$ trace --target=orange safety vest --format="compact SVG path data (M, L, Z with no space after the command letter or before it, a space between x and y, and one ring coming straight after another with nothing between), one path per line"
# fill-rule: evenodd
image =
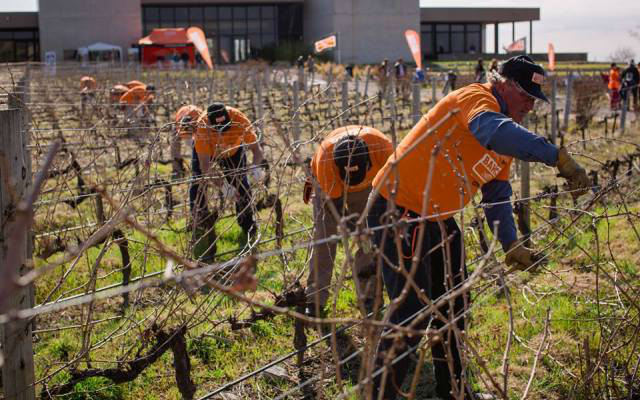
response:
M468 126L475 116L484 111L493 112L500 112L500 107L497 100L492 93L490 84L472 84L449 94L439 102L418 122L401 142L394 153L375 177L373 185L380 188L381 195L387 199L394 199L396 204L424 216L431 220L443 220L451 217L459 210L465 207L481 186L495 179L508 180L512 158L498 154L483 147L473 135ZM446 116L449 112L458 110L436 130L427 136L427 132ZM430 186L428 188L429 171L434 151L436 151ZM426 192L428 194L426 214L423 214L423 204ZM391 164L394 160L399 160L394 171ZM415 148L409 149L416 142Z
M146 85L140 81L136 80L132 80L123 85L125 86L129 89L131 89L138 86L142 86L146 88Z
M341 177L333 157L334 145L347 136L356 136L364 140L368 150L371 166L366 175L364 181L357 185L346 187L347 193L359 192L368 189L371 185L375 176L385 163L393 151L391 140L378 130L367 126L350 125L336 129L330 133L326 137L318 147L311 162L311 172L318 182L320 187L329 198L336 199L342 197L345 189L345 183Z
M621 81L620 72L618 68L612 68L610 71L609 75L609 79L608 88L611 90L620 90L621 86Z
M231 126L224 132L219 132L214 129L210 125L207 114L203 112L198 122L197 130L194 139L195 148L197 153L202 154L206 154L212 157L228 158L233 156L243 144L250 144L258 142L257 136L248 118L240 111L232 107L226 107L231 120Z

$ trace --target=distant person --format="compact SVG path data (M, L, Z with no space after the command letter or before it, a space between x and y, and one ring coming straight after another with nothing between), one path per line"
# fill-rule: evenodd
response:
M301 54L297 59L295 64L297 68L304 68L304 58Z
M475 67L475 82L478 83L484 83L486 79L486 74L482 59L478 59L477 63Z
M389 79L391 77L391 73L389 63L389 61L386 57L377 68L377 72L380 88L379 94L382 96L386 95Z
M622 82L621 83L622 87L621 94L622 99L628 106L628 110L633 109L638 111L638 86L640 82L640 73L637 68L633 59L630 62L628 67L622 72L621 77ZM630 92L633 98L633 103L626 99Z
M394 73L397 84L396 85L396 94L401 95L409 92L409 81L407 72L407 68L402 58L399 58L394 64L393 69L394 67Z
M135 86L123 94L120 99L120 105L124 108L127 121L132 122L153 123L153 118L150 107L153 102L155 93L155 87L152 85L144 85L142 86Z
M610 101L610 106L611 110L618 110L620 105L620 96L621 80L620 71L616 63L612 63L609 73L608 85Z
M495 59L492 59L489 69L489 71L493 73L498 72L499 67L498 64L498 60L494 58Z

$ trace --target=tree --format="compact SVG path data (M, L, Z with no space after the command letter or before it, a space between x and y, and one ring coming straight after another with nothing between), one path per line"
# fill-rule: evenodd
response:
M627 46L623 46L618 48L612 53L611 53L609 57L611 61L616 62L627 62L635 57L635 52L632 47Z

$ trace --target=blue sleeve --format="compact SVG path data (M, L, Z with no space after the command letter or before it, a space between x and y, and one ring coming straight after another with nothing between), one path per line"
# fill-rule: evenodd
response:
M498 233L498 238L505 252L512 243L517 240L517 233L510 198L512 194L512 189L509 182L500 180L493 180L482 186L482 191L483 195L482 202L484 205L484 210L488 225L493 232L495 222L499 220Z
M478 114L469 124L469 128L477 140L486 148L500 154L510 156L525 161L542 162L550 166L555 166L558 158L558 148L542 137L534 134L505 115L495 112L485 111Z

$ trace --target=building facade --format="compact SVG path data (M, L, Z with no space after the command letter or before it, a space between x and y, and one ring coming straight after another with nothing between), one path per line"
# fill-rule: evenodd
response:
M385 59L411 58L404 36L404 30L411 29L421 33L423 54L429 60L463 59L486 53L486 27L493 25L497 32L497 24L539 20L540 10L536 8L420 8L418 0L187 0L45 0L39 2L39 11L31 13L0 13L0 62L8 62L44 59L45 52L54 51L58 60L77 58L77 49L98 42L121 46L126 57L128 48L136 45L138 40L155 28L182 28L192 26L201 27L207 37L211 55L216 63L233 63L257 57L272 59L282 58L283 54L299 53L311 50L314 41L331 34L338 35L338 47L328 54L336 61L347 63L375 63Z

